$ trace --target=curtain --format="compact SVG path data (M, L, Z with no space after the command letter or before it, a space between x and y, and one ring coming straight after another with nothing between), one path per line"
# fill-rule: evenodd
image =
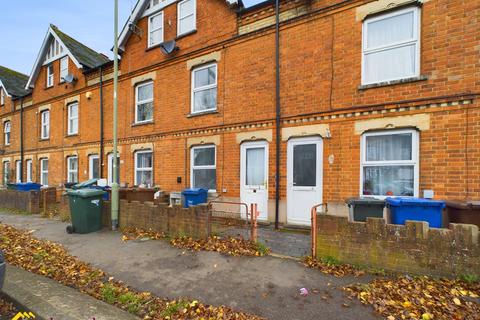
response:
M264 185L265 181L265 148L252 148L246 150L246 185L255 186L259 186Z
M412 133L406 133L404 134L387 135L369 136L366 137L366 161L384 161L407 160L412 160Z

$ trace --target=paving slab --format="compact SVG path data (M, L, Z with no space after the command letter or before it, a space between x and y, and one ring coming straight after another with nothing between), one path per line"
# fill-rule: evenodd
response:
M17 305L28 308L28 311L33 313L37 319L56 320L88 320L92 319L101 320L138 320L140 319L122 310L91 297L75 289L68 287L48 278L31 273L13 266L7 265L7 269L5 282L2 292Z
M106 230L86 235L70 235L65 232L66 223L32 216L25 216L0 213L0 222L22 229L35 230L32 235L38 238L50 240L64 245L70 253L100 269L138 290L151 292L159 296L171 299L183 297L199 300L204 303L215 305L226 305L236 309L275 320L318 319L358 320L379 319L369 307L364 306L355 299L351 300L346 297L343 287L353 283L371 281L370 277L355 278L351 277L336 278L305 267L297 261L272 257L232 257L213 252L190 252L175 248L165 241L137 241L121 242L121 233L116 233ZM299 294L299 289L305 287L311 292L305 298Z

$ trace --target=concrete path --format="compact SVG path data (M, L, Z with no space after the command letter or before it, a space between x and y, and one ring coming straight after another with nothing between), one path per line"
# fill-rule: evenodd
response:
M6 279L2 292L18 306L21 312L32 312L36 318L43 319L84 320L88 319L105 320L138 320L140 319L120 309L110 305L84 294L72 288L63 285L55 281L23 270L12 266L7 266ZM28 310L21 308L26 306Z
M68 235L65 231L66 224L33 216L23 216L0 213L0 223L28 230L36 230L33 235L39 238L48 239L62 244L74 255L111 275L138 290L149 291L157 295L173 299L181 297L196 299L208 304L229 306L239 310L276 320L313 319L378 319L373 313L372 309L361 305L358 301L347 299L341 287L352 283L369 281L368 277L358 278L345 277L339 278L324 275L318 271L306 268L296 261L271 257L253 258L227 256L211 252L192 253L171 247L166 241L129 242L125 243L121 241L121 234L105 231L87 235ZM309 289L311 294L305 298L298 294L301 287Z

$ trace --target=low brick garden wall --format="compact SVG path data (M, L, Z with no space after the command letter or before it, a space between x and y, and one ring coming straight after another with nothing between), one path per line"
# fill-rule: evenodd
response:
M40 212L40 192L36 191L22 192L14 190L0 190L0 207L7 209L18 210L30 213L36 214Z
M384 219L369 218L366 223L358 222L349 222L348 218L319 214L317 218L317 226L316 251L317 257L333 257L343 262L393 271L449 277L464 275L475 275L480 276L480 256L479 233L478 226L472 225L450 224L450 229L441 229L429 228L426 222L407 222L405 226L386 224Z

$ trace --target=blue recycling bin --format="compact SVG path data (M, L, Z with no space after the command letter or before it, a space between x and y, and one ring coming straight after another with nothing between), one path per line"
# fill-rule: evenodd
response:
M16 190L19 191L27 192L30 191L39 191L41 187L41 185L36 183L30 182L26 182L28 183L17 183L16 186Z
M400 198L387 198L386 201L391 214L391 222L394 224L404 225L406 220L419 221L423 221L428 222L430 227L435 228L442 228L442 211L445 207L445 202L433 200L416 198L398 197Z
M208 190L207 189L199 188L193 188L189 189L185 189L182 193L182 195L184 199L183 203L185 208L189 208L191 206L195 206L200 204L207 203L208 194Z

